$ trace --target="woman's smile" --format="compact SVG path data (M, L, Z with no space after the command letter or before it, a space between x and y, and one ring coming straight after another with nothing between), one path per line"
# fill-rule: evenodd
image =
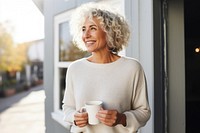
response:
M90 41L85 41L86 48L87 47L95 44L97 42L94 40L88 40Z

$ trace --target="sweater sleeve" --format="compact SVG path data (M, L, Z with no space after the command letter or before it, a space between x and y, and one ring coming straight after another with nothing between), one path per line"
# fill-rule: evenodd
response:
M63 107L64 117L64 122L65 120L68 124L72 125L74 120L74 115L76 111L75 108L75 101L73 87L72 77L71 73L72 73L70 68L69 66L66 76L66 82L65 91L64 95L62 109Z
M133 85L132 98L132 104L131 106L132 110L124 112L124 113L126 116L126 124L127 122L126 128L131 131L137 131L140 127L144 126L149 119L151 114L151 113L148 101L147 87L146 82L145 75L141 66L140 67L136 73L136 74L134 77Z

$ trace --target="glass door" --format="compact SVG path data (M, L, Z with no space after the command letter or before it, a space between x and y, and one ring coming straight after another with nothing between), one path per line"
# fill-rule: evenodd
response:
M200 7L200 1L196 0L195 1L185 0L184 2L185 8L184 6L185 15L184 13L185 21L185 59L186 67L185 65L186 79L186 133L195 133L200 132L199 119L200 121L200 24Z

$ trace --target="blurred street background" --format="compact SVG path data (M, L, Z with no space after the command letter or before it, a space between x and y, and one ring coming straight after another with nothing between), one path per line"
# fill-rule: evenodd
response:
M45 97L43 87L44 86L40 85L30 89L27 91L19 93L9 97L4 98L0 98L0 133L45 133L44 116L44 101Z
M44 17L40 10L35 5L32 0L0 0L0 133L45 133L44 118L44 101L45 97L43 85L43 71L44 49Z

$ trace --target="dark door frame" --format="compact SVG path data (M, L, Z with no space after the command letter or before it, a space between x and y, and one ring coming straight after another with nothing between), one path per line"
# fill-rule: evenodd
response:
M168 86L167 57L167 25L166 21L167 17L167 0L155 0L154 3L153 13L154 15L154 133L167 133L168 126L167 117L167 100Z

